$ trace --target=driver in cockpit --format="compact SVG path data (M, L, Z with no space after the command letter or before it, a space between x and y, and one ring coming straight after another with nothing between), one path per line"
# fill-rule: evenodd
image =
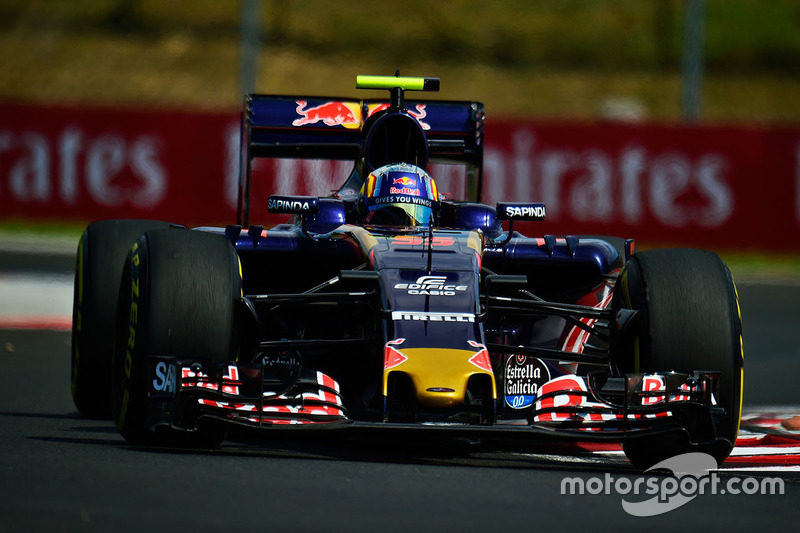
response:
M428 227L434 223L434 215L439 209L439 194L435 183L431 176L421 168L407 163L397 163L383 166L371 172L364 181L359 197L359 213L364 224L370 226Z

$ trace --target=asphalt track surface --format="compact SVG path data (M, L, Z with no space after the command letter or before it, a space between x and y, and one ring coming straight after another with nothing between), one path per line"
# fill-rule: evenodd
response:
M0 329L0 531L220 531L445 531L638 530L740 530L762 528L796 530L800 475L795 471L780 473L785 489L784 495L703 495L661 516L635 517L623 511L620 494L562 495L561 484L564 477L578 477L586 481L607 475L634 480L641 477L619 454L601 455L550 445L496 450L461 441L413 444L397 441L349 441L318 437L278 438L262 441L239 438L214 451L151 449L128 445L117 433L111 422L83 419L72 405L69 389L69 332L28 329ZM746 366L745 409L754 412L800 405L797 381L800 371L800 350L797 343L799 285L741 283L739 289L744 318ZM0 270L59 271L72 263L39 256L26 260L0 253ZM762 472L752 476L776 475Z

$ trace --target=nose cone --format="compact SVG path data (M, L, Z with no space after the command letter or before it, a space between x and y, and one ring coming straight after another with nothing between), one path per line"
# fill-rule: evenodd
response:
M417 401L422 405L433 408L449 408L456 407L464 402L468 380L474 374L485 374L491 376L493 387L493 396L497 397L494 388L494 377L485 351L477 352L467 350L436 348L409 348L401 351L405 360L390 368L385 369L383 383L385 397L388 393L388 377L391 372L398 371L406 373L413 383L416 393ZM401 358L394 357L395 362Z
M423 390L417 388L417 399L421 405L434 408L453 408L463 403L466 389L466 380L463 380L459 390L455 390L445 387L433 387Z

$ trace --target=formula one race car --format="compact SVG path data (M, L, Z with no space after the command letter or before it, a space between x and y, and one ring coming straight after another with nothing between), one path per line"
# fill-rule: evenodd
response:
M713 252L668 248L637 253L632 239L567 235L526 238L513 229L514 222L543 220L547 210L542 203L481 204L484 106L478 102L405 101L405 92L439 90L437 78L358 76L357 88L389 90L388 101L248 95L242 119L238 224L225 227L188 229L162 222L115 220L91 223L80 241L76 272L72 359L72 393L78 409L88 417L112 415L121 434L133 443L219 445L231 426L273 431L307 429L380 429L481 438L596 440L620 442L632 463L643 467L687 450L710 453L721 463L729 454L738 434L743 386L743 357L738 297L728 268ZM290 221L267 229L250 223L251 160L261 158L351 159L355 166L339 190L327 198L274 195L263 199L271 212L291 215ZM463 200L444 200L426 169L429 162L458 164L463 167Z

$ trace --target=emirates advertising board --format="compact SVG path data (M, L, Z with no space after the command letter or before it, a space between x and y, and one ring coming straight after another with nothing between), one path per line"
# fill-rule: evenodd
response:
M491 119L486 122L483 201L543 201L547 207L547 221L523 224L517 228L528 234L599 234L635 237L640 245L686 245L720 250L765 250L795 252L800 251L800 128L755 126L689 126L645 124L550 122L531 120ZM0 220L88 221L109 218L155 218L188 225L222 225L235 222L238 175L239 129L237 113L196 113L183 111L34 106L0 103ZM267 225L279 221L265 212L269 193L327 195L339 186L352 168L352 161L261 160L254 162L252 223ZM464 192L463 170L453 166L431 165L428 169L442 191L457 200Z

